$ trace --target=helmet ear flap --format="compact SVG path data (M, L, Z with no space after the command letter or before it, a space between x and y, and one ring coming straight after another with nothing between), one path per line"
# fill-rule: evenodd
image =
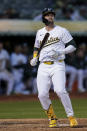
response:
M42 22L45 23L48 21L48 20L43 17L45 16L42 16Z

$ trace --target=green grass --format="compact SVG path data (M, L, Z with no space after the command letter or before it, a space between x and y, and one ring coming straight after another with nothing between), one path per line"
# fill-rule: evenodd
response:
M20 119L25 118L46 118L46 116L39 102L40 101L20 101L16 102L0 102L0 119L13 118L13 119L22 118ZM81 99L77 98L79 99L72 99L72 103L75 114L76 117L81 118L87 118L87 99L83 98L84 99L79 98ZM55 112L58 118L66 118L66 115L63 107L60 101L58 100L54 100L52 101Z

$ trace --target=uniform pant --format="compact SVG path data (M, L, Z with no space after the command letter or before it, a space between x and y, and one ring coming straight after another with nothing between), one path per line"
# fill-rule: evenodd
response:
M63 105L67 115L67 117L72 116L74 115L70 99L68 94L65 88L66 79L65 74L65 63L63 62L55 62L54 64L50 65L49 65L42 63L39 65L37 77L37 84L38 92L38 96L43 108L46 110L48 110L49 106L51 103L51 101L49 97L49 92L52 82L54 87L54 92L56 92L56 93L59 97Z

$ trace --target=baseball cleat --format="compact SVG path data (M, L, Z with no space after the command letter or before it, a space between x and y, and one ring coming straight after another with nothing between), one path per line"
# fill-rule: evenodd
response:
M53 109L52 105L51 103L48 110L45 110L46 115L47 113L48 119L53 120L51 119L56 119L56 116Z
M70 127L77 127L78 125L78 123L75 117L71 116L69 118L70 123Z
M49 126L50 128L55 127L57 127L57 120L55 119L50 119L49 122Z

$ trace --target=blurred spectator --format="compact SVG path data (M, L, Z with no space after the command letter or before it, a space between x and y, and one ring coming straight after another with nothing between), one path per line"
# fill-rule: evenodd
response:
M79 9L80 14L83 18L84 19L86 20L87 18L87 5L83 5L85 6L81 6L80 11Z
M87 1L85 0L65 0L67 1L61 0L55 0L55 2L52 0L45 0L47 1L41 0L35 0L29 1L31 0L26 0L26 3L25 0L18 0L12 1L10 0L10 3L9 0L4 0L1 2L0 9L0 18L15 19L13 18L24 19L29 19L34 20L36 21L41 20L41 16L40 14L43 9L43 8L48 7L49 7L50 4L50 7L55 8L53 9L57 11L56 18L56 20L83 20L87 19L87 10L86 5L87 7ZM71 8L73 9L70 9Z
M66 55L66 61L65 59L66 63L66 75L70 75L68 76L68 80L67 91L72 92L72 88L75 80L76 79L77 71L76 67L75 66L75 61L76 63L75 59L76 55L75 57L75 53L70 53L72 54Z
M80 44L79 48L83 51L85 55L84 60L84 65L83 78L83 83L86 91L87 89L87 44L83 42L83 43Z
M9 68L10 63L9 65L10 62L9 59L10 61L10 57L8 53L4 48L3 50L3 44L0 40L0 81L2 81L7 84L5 84L6 88L6 95L10 95L12 93L14 84L14 78L12 74L7 68ZM1 92L3 92L4 88L5 87L0 87Z
M23 43L22 48L22 52L27 58L27 63L25 67L23 80L25 85L26 86L28 91L32 94L32 93L35 94L37 93L37 87L36 80L37 70L37 66L35 67L31 67L30 63L29 62L32 56L31 55L32 53L29 48L27 43Z
M31 52L29 48L27 43L23 43L22 46L22 52L26 59L27 59L27 63L25 64L24 69L23 80L24 84L26 87L26 89L29 93L30 94L34 93L33 92L33 80L32 76L33 78L32 70L31 66L29 64L29 60L31 56Z
M67 20L71 20L75 21L80 20L81 21L86 19L82 16L82 15L78 9L79 8L75 9L72 7L74 6L69 6L66 8L67 7L63 8L63 13L65 17L63 18Z
M85 16L84 18L83 15L78 11L80 10L74 10L70 15L70 19L74 21L78 20L83 21L81 20L85 20Z
M69 74L69 81L68 85L67 90L71 92L72 90L73 84L76 79L77 79L78 85L78 91L80 92L84 92L87 90L84 88L83 81L84 83L84 79L87 75L85 71L87 60L86 62L85 56L87 47L85 43L82 43L77 50L76 55L72 56L74 55L72 54L71 53L72 57L67 58L66 63L66 73Z
M10 55L12 51L13 53L13 44L8 40L4 42L4 47L9 53Z
M85 90L83 85L84 77L85 63L85 54L84 49L83 51L80 47L77 51L76 58L76 63L77 73L78 87L79 92L84 92L87 90Z
M25 86L22 81L23 77L23 74L24 70L23 65L26 64L27 60L27 59L22 53L22 49L21 45L17 44L18 45L15 45L14 49L14 53L11 54L11 58L12 70L14 77L15 81L15 85L14 92L17 93L23 93L21 94L25 93L23 94L27 93L26 94L29 92L25 92L26 87Z
M28 43L23 43L22 46L22 53L26 58L27 60L28 58L28 54L29 56L31 52L30 51L30 50L28 46Z
M10 19L19 18L19 14L16 10L12 8L9 8L3 12L3 18L9 18Z
M87 92L87 55L85 58L85 64L84 77L84 86Z
M86 56L87 50L87 44L85 42L81 42L83 43L80 43L79 48L80 49L85 53Z

